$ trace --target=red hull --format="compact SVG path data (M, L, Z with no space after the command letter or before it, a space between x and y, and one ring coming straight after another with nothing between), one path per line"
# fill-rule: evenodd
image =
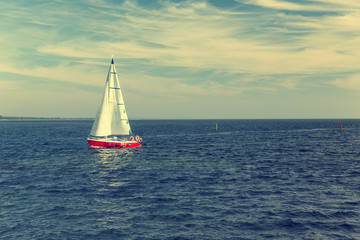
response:
M135 141L117 142L119 141L111 142L90 140L88 138L88 142L91 148L132 148L141 147L141 145L139 142Z

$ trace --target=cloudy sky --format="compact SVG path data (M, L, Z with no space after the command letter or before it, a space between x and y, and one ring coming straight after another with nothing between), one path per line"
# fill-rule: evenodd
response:
M58 0L13 0L0 2L0 115L14 116L65 117L93 117L99 105L110 61L113 54L130 119L221 118L360 118L360 0L145 0L80 0L76 1Z

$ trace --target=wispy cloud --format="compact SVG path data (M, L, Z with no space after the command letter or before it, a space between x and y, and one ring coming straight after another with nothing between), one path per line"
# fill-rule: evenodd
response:
M207 68L214 68L234 73L243 72L256 72L272 74L284 73L317 72L332 71L339 63L349 67L357 65L357 61L345 53L358 42L352 38L346 39L346 35L359 28L356 23L359 17L357 13L340 16L327 16L311 17L287 15L283 13L260 16L249 26L243 26L255 18L240 12L218 9L204 2L196 3L188 2L176 3L164 2L161 9L150 10L144 9L127 0L124 5L118 6L117 11L113 10L108 14L116 19L110 23L105 21L95 22L89 21L92 28L87 30L95 33L99 31L112 33L113 38L99 41L85 41L81 39L43 46L38 48L39 52L74 57L100 57L103 53L119 52L119 56L127 58L139 58L152 59L155 64L160 64L164 66L178 66L202 69ZM253 1L253 3L275 6L282 6L286 9L292 9L303 10L308 8L316 10L317 6L306 6L287 2L271 1ZM279 23L274 26L267 26L262 23L270 19ZM286 43L276 44L275 39L288 39ZM253 27L259 29L259 33L249 35ZM275 27L284 31L272 31ZM103 13L104 9L100 8L99 13ZM352 50L358 51L358 48Z
M339 88L345 89L349 89L355 91L356 91L360 90L360 74L354 74L344 78L339 78L329 82L329 84L333 85Z
M290 2L286 1L270 0L247 0L246 3L249 4L260 6L267 8L277 9L282 10L301 11L323 11L327 9L323 6L316 5L312 4L305 4Z

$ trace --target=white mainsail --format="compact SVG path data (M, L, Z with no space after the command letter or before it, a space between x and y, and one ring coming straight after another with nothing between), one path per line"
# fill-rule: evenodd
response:
M105 89L101 103L93 124L90 134L92 136L100 137L104 137L112 135L132 135L131 130L121 90L116 71L115 64L112 58L106 82Z

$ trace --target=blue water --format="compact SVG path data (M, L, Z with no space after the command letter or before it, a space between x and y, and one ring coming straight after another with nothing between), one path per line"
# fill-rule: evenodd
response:
M66 121L0 122L0 239L360 239L360 120L165 120L131 122L134 131L146 141L147 145L141 149L90 149L86 141L92 121ZM341 121L345 132L340 132L339 127ZM214 130L217 121L219 130Z

